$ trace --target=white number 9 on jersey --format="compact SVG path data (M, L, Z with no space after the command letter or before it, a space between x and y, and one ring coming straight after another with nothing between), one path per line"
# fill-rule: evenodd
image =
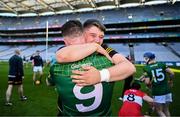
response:
M94 85L94 90L90 92L85 94L81 93L81 89L84 88L76 85L75 85L73 89L73 92L76 98L78 98L80 100L86 100L91 98L95 98L93 103L92 104L88 106L84 106L83 104L76 104L76 107L79 112L88 112L94 110L99 107L100 103L101 104L103 92L103 88L101 83Z

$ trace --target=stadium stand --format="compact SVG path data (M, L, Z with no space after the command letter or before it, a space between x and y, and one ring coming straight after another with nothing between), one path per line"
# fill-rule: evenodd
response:
M65 14L49 16L35 17L1 17L0 20L1 27L0 28L0 45L7 45L7 48L9 48L14 44L18 45L20 44L35 45L29 48L22 51L24 53L29 53L25 56L29 56L37 49L41 51L41 55L45 57L46 29L46 22L48 21L49 26L48 39L48 52L49 56L53 56L55 51L59 45L59 44L63 44L61 33L61 25L65 22L71 19L78 19L83 22L89 18L94 18L99 20L106 25L107 29L105 36L105 43L117 43L111 46L121 52L125 55L128 55L129 51L128 43L138 43L134 44L135 56L135 61L142 61L142 58L138 58L143 54L144 51L150 51L152 46L152 41L157 43L161 42L165 42L174 43L167 47L160 45L155 44L153 45L154 49L152 50L157 51L157 54L162 55L159 59L163 61L179 61L179 55L174 53L179 53L179 43L177 44L175 43L179 41L180 35L179 31L180 25L180 19L179 15L180 9L180 2L176 2L175 4L171 4L149 5L145 6L131 7L127 9L123 8L112 9L102 10L98 10L91 12L78 12L71 14ZM0 60L8 59L8 56L4 55L12 53L11 49L0 53ZM165 52L173 56L169 59L163 56ZM143 50L144 46L149 49ZM53 43L56 46L52 46ZM5 48L1 50L6 50Z
M151 52L155 53L157 61L163 62L175 71L174 85L172 89L173 91L173 103L170 107L172 116L179 116L180 112L178 111L179 103L177 103L180 98L177 88L179 83L178 77L180 76L179 72L180 62L180 0L0 0L0 67L4 69L0 70L1 77L0 86L0 116L57 116L57 106L56 102L58 88L47 88L45 81L45 78L49 77L49 72L50 60L53 60L57 49L65 45L64 44L61 32L61 26L67 21L75 19L79 20L83 23L88 19L97 19L105 25L107 29L105 33L104 42L123 55L126 56L130 55L133 63L135 63L136 68L136 73L133 75L134 79L138 79L143 73L143 67L145 63L143 59L143 54L146 52ZM26 62L24 61L25 78L23 82L24 82L25 93L28 97L28 102L19 102L19 97L15 94L13 97L13 107L8 107L3 105L5 98L5 88L7 88L8 62L7 62L16 48L20 48L22 57L26 58ZM45 63L44 65L42 83L38 85L32 85L32 78L33 72L32 67L30 64L30 56L38 50L40 51L40 55ZM122 89L123 82L119 82L115 84L113 95L112 104L113 112L112 110L113 116L117 116L118 110L122 103L118 100ZM146 102L142 110L144 114L152 114L149 116L157 116L154 110L151 111ZM1 16L1 13L7 13L14 14L14 16ZM34 16L21 16L24 14L32 13L37 14ZM143 83L142 91L149 91ZM41 15L47 12L52 12L55 14L47 15ZM58 12L71 10L71 12L61 13ZM93 10L83 10L90 7ZM165 2L161 3L149 4L155 2ZM132 6L128 6L128 4L133 4ZM48 23L48 32L47 29L47 21ZM109 7L109 4L111 8L104 8Z
M165 47L160 44L150 43L142 43L144 44L139 44L134 46L135 54L135 60L138 61L145 61L143 60L143 56L144 52L146 52L150 51L154 53L155 53L156 57L157 60L160 61L172 61L170 62L175 61L179 61L179 57L178 57L175 55Z
M170 45L175 51L176 49L176 53L177 51L180 55L180 43L171 43Z
M169 4L157 5L143 7L139 7L124 9L106 10L101 11L89 12L81 13L67 14L51 16L37 17L39 18L29 17L24 18L18 17L2 17L0 21L3 25L0 27L1 31L3 29L9 30L18 29L25 29L44 28L46 25L46 21L48 21L50 26L57 24L57 19L58 21L58 25L60 26L65 22L70 19L80 19L82 22L89 18L93 18L100 19L105 24L118 23L137 22L154 21L159 20L174 19L178 19L180 18L178 14L179 14L180 11L179 6L180 3L178 1L177 3L173 5ZM131 15L133 16L132 19L129 19L128 16ZM101 18L104 17L104 20ZM163 16L162 14L163 12Z
M24 45L12 46L8 46L2 45L4 46L0 46L1 47L0 50L0 60L3 61L7 61L12 55L14 51L14 49L19 48L21 51L21 56L25 56L29 61L31 55L37 51L35 50L39 50L42 57L45 62L46 54L46 46L44 45L36 45L30 46L32 45L28 45L22 46ZM47 59L49 59L53 56L54 56L56 51L58 51L56 50L62 46L63 45L49 45L48 48L48 54Z

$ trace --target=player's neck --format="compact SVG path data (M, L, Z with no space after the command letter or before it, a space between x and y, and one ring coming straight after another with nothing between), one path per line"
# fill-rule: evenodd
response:
M151 60L150 62L149 60L149 64L153 64L157 62L155 60Z

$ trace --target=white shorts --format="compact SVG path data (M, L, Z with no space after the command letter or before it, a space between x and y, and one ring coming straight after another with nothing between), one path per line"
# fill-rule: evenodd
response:
M159 96L153 96L154 100L154 102L159 103L163 103L172 102L172 94L170 93L167 94Z
M34 66L33 68L33 72L42 72L42 66Z

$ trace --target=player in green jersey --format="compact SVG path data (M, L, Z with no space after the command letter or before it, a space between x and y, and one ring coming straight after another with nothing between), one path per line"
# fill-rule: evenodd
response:
M144 77L145 83L151 87L152 89L152 96L154 97L155 107L156 110L159 116L170 116L169 107L169 103L172 102L172 95L170 90L170 86L172 86L172 78L174 77L174 73L163 63L157 62L155 60L155 54L154 54L150 52L146 52L145 54L144 52L144 59L147 64L143 69L144 71ZM166 73L168 73L170 78L169 80L167 76L166 77Z
M133 64L130 62L122 55L106 45L102 44L105 30L105 26L97 20L93 19L88 19L84 24L84 35L86 44L77 45L65 47L66 48L62 49L56 53L56 58L59 63L76 61L81 59L91 54L98 49L95 49L98 47L91 45L95 43L102 45L102 46L107 52L113 61L114 64L116 64L115 66L108 68L109 73L110 71L110 76L109 81L115 81L122 80L133 74L135 72L135 68ZM86 67L84 72L74 71L72 72L76 74L71 77L75 79L72 81L76 83L79 85L83 86L95 84L101 81L100 74L99 76L99 71L93 67Z
M68 58L70 59L67 59L71 61L67 61L69 62L73 62L71 60L73 59L71 59L72 57L75 53L70 54L69 51L66 51L64 55L65 56L60 56L64 58L59 59L61 60L59 61L62 62L62 60L66 60L67 58L67 52L68 54ZM81 50L81 54L78 56L76 57L80 57L78 59L83 55L83 52L86 51L84 50L88 48L88 45L91 45L91 48L93 44L85 44L85 46L83 47L80 47L80 45L77 46L79 46ZM131 65L127 67L131 69L127 70L129 73L134 72L133 70L135 69L132 69ZM113 52L111 48L105 48L109 50L109 54L110 52L112 55ZM90 70L94 72L92 73L96 72L97 73L93 68L94 67L88 67L93 69ZM94 47L93 45L93 47L97 48L97 44L96 43ZM91 51L95 52L94 51L92 48L90 52L91 52L90 54L93 52ZM120 68L117 67L115 68L118 68L118 69L115 70L116 72L117 70L122 71L120 70L119 69ZM62 54L62 50L63 50L65 49L63 48L60 50ZM81 71L82 74L84 71ZM87 54L87 53L88 52L84 53ZM82 82L83 81L79 82L82 83ZM71 46L72 47L73 49L73 46ZM129 74L124 74L127 75ZM72 43L70 44L72 45ZM81 49L83 48L83 50ZM128 65L127 63L126 65ZM114 71L114 70L111 70L113 71ZM78 81L80 81L79 79ZM99 80L98 82L100 82Z
M66 46L68 47L63 48L59 51L56 53L60 53L57 58L57 61L61 63L64 62L71 62L79 60L91 54L95 51L99 52L99 50L97 46L101 43L98 42L98 40L102 42L102 40L104 36L104 27L99 21L95 20L87 20L87 25L83 27L86 27L86 31L84 31L86 36L84 36L90 39L86 39L86 42L89 44L85 44L70 46ZM114 81L121 80L134 73L135 72L135 68L125 57L120 54L119 54L114 50L104 45L103 46L106 50L106 51L112 58L114 63L118 65L108 68L110 75L111 76L109 81ZM78 75L72 75L73 81L74 82L81 86L90 85L98 83L102 81L101 78L102 75L103 77L101 70L100 72L95 68L91 66L92 67L84 67L85 71L72 71ZM92 43L93 41L93 40L97 43ZM81 79L78 78L83 78Z
M100 70L104 68L112 66L112 63L105 57L101 55L95 53L87 57L81 61L69 63L67 64L54 64L51 68L51 74L52 82L54 82L57 88L57 91L61 98L62 102L63 111L63 115L74 116L95 116L110 115L111 111L110 107L113 88L113 83L105 82L94 85L82 87L77 85L75 85L70 77L72 74L71 70L82 70L82 67L87 66L94 66L98 69Z
M59 64L55 63L50 69L51 79L49 79L49 83L53 83L56 85L58 94L61 96L62 108L62 114L65 115L78 116L82 115L87 116L106 115L110 115L111 111L110 107L112 92L113 87L113 83L110 83L106 82L100 83L86 87L81 87L73 83L71 78L70 77L72 74L72 70L82 70L82 67L89 66L95 66L99 71L103 68L109 67L113 64L105 57L99 54L95 53L90 56L85 58L82 60L77 62L73 62L65 64ZM78 22L74 21L68 21L71 22L70 25L64 25L62 28L62 33L64 36L64 40L66 45L70 45L73 43L72 42L76 44L80 42L81 43L82 43L82 39L80 40L74 38L79 37L83 36L82 35L80 30L80 32L77 31L81 29L72 28L74 33L73 34L71 30L70 33L70 37L66 35L67 31L64 30L66 30L72 29L69 27L76 27L77 24L78 26Z

